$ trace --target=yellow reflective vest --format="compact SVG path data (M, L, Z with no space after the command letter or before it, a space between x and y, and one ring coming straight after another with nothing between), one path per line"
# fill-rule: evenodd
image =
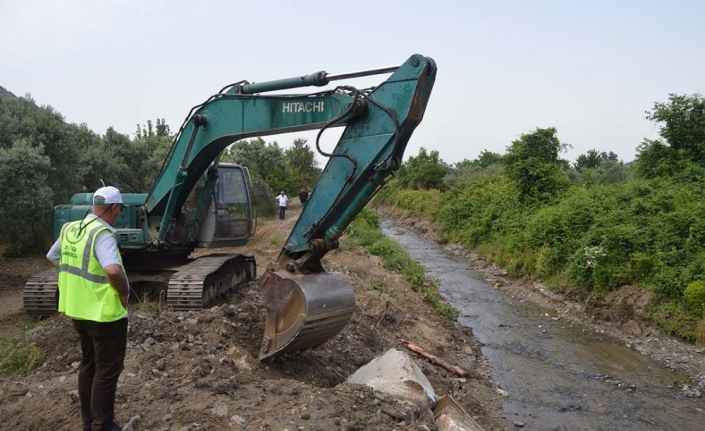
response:
M61 258L60 258L58 287L59 291L59 298L58 311L65 313L68 317L99 322L111 322L127 317L127 311L122 304L118 292L109 283L105 272L95 255L94 248L95 240L101 232L106 231L113 235L112 231L100 222L91 218L87 218L83 220L67 223L62 227L60 238Z

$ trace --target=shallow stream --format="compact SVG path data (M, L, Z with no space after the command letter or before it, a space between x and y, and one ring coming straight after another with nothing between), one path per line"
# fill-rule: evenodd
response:
M679 387L690 380L686 375L667 369L664 365L612 338L589 327L557 318L555 311L539 307L513 298L496 289L470 268L467 258L446 254L438 244L427 241L386 219L382 227L385 234L400 244L413 260L422 264L428 276L441 280L440 291L462 313L459 322L469 327L484 345L483 353L491 362L495 379L508 394L503 409L506 419L527 431L561 430L580 431L636 430L645 431L705 431L705 401L701 398L687 398Z

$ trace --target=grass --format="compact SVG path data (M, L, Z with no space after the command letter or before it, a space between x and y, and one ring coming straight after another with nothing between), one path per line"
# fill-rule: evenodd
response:
M270 245L279 246L283 246L286 240L287 239L283 236L278 234L270 238L269 243Z
M377 291L381 293L387 293L388 291L388 287L384 283L376 281L373 281L366 286L365 289L369 291Z
M159 306L152 301L149 296L148 292L144 292L141 296L138 296L139 304L138 312L145 314L157 314L159 310Z
M24 374L41 366L45 362L45 357L42 351L32 344L27 344L15 339L4 339L0 341L0 375L11 375Z
M384 235L379 228L379 219L369 210L363 210L347 230L346 240L355 245L364 247L367 252L380 257L382 265L385 269L397 272L410 283L414 291L422 294L425 300L440 314L451 319L457 318L460 314L459 310L451 306L441 295L438 290L439 281L428 278L423 268L420 264L411 260L406 252L395 242ZM371 290L378 290L373 287Z

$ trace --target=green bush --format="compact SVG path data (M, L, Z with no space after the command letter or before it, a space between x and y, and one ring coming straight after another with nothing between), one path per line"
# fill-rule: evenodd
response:
M683 293L683 297L686 304L693 309L702 313L705 308L705 281L699 280L691 283L687 286Z

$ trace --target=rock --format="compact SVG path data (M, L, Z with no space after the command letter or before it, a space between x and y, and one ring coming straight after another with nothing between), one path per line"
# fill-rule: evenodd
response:
M217 404L212 410L212 415L222 418L228 416L228 408L226 404Z
M135 426L136 426L141 419L141 415L135 415L129 420L127 424L123 426L122 431L134 431Z
M508 395L509 395L507 391L500 388L497 388L496 391L500 396L504 397L508 397Z
M376 357L366 365L360 368L347 379L347 383L367 385L380 392L416 402L422 408L435 406L435 392L432 386L421 370L406 353L391 348L384 355Z
M155 344L156 342L152 337L148 337L145 341L146 344L150 345L150 346Z
M80 400L78 390L72 390L69 394L70 399L72 403L78 403Z
M64 383L62 382L66 381L67 377L66 376L62 376L59 378L59 382Z
M29 388L25 386L21 386L13 385L8 392L8 396L18 397L26 395L29 391Z
M523 422L515 421L513 424L515 427L520 428L524 427L525 425Z

